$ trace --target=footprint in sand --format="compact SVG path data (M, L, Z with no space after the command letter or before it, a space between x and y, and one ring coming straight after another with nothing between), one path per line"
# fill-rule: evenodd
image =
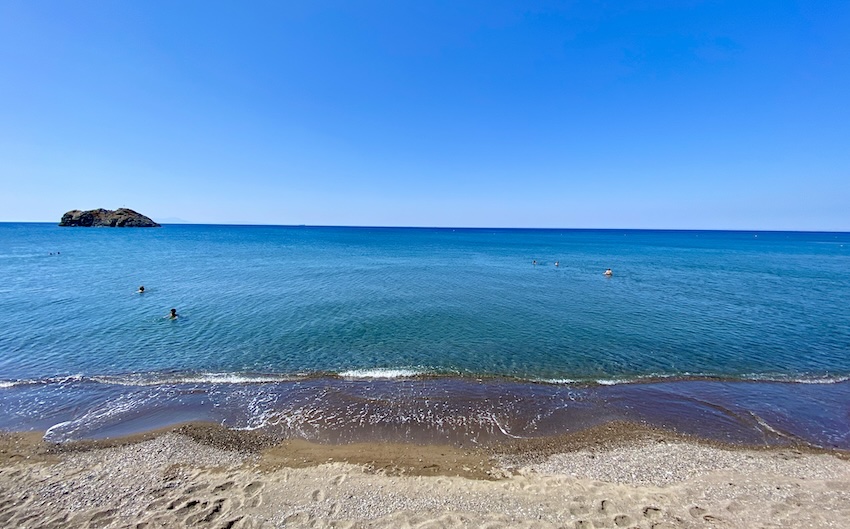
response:
M570 515L577 516L589 514L591 511L591 507L587 504L580 503L569 506Z
M207 502L202 503L198 500L190 500L184 504L179 508L175 510L175 516L179 516L181 517L187 515L191 513L196 509L200 507L204 507Z
M218 485L213 488L212 492L217 494L220 493L225 492L231 488L233 487L234 483L233 481L228 481Z
M331 504L328 510L328 516L332 518L338 517L341 511L341 506L336 502Z
M239 516L237 517L232 519L226 522L222 525L221 526L222 529L232 529L237 526L238 523L243 520L244 516Z
M185 489L184 490L184 494L189 495L195 494L195 493L203 490L207 488L207 486L206 485L202 485L198 484L200 485L194 485L190 486Z
M344 473L333 478L331 482L335 485L340 485L346 481L347 477Z
M87 524L86 525L92 528L105 527L111 524L113 520L113 517L117 510L111 509L106 510L97 512L91 516Z
M614 517L614 524L618 527L626 527L631 525L633 520L630 516L623 514Z
M264 488L264 483L259 481L254 481L245 486L244 491L245 495L249 497L252 496Z
M69 527L70 525L68 518L68 514L65 513L48 519L44 523L43 527Z
M250 508L254 508L258 507L263 504L264 500L264 494L258 494L254 496L246 499L245 506Z
M606 499L607 500L602 500L600 504L599 511L601 513L607 514L612 512L613 508L613 505L611 501Z
M244 507L254 508L259 507L263 502L263 496L262 492L265 487L265 483L258 481L254 481L245 486L244 491Z
M187 517L184 521L184 526L190 526L200 524L207 524L219 518L222 514L223 508L227 501L225 498L219 498L208 508L201 512Z
M591 521L587 520L580 520L575 523L575 529L593 529L594 527L593 523Z
M701 516L707 512L706 509L704 509L698 506L694 506L689 509L689 513L692 517L697 518L701 517Z
M320 502L324 500L326 496L324 490L320 489L316 489L318 490L314 490L311 494L311 497L312 501L316 502Z

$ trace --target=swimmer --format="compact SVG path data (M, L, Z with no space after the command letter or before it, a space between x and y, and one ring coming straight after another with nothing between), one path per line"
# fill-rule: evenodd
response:
M535 260L533 260L532 263L532 265L536 266L537 265L537 261Z
M144 286L140 286L138 290L137 289L137 293L143 294L145 292L145 288Z
M610 277L614 274L613 273L611 269L609 267L604 273L605 276Z
M554 265L555 267L559 267L559 261L555 261Z
M178 318L175 307L174 309L173 307L170 311L169 319L171 319L173 320Z

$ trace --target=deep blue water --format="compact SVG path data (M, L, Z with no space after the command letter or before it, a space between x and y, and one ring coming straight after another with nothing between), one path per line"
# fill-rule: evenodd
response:
M244 427L287 424L290 433L309 434L294 427L293 388L312 387L310 413L326 422L331 409L345 401L330 390L350 395L380 383L390 407L411 398L401 417L434 391L449 397L453 417L472 408L491 414L495 410L466 401L484 378L484 394L509 392L541 406L552 430L559 429L553 406L576 410L582 401L594 411L578 423L589 424L624 391L646 398L656 386L667 392L657 400L694 402L689 388L704 387L711 404L730 409L747 400L746 414L764 407L757 419L792 430L790 414L814 417L803 429L829 429L829 434L792 433L814 442L850 447L847 419L850 364L850 233L435 229L169 225L159 229L84 229L42 224L0 224L0 428L48 428L59 439L133 430L132 416L147 425L206 417ZM680 427L671 404L667 416L625 411L615 416ZM502 430L523 407L507 406L489 429ZM792 400L804 388L812 402L809 411L797 409ZM183 393L202 396L191 402L170 399ZM510 435L527 433L531 426L516 424ZM587 405L589 394L597 395L606 405ZM169 308L177 308L178 320L167 319Z

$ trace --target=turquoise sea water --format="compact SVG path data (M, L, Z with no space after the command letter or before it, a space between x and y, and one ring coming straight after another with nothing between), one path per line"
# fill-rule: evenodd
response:
M0 223L0 429L43 428L55 440L112 435L185 420L212 419L235 427L275 429L282 434L342 440L371 435L424 438L541 435L615 419L637 420L687 430L703 419L702 435L751 441L775 436L849 448L850 354L850 233L435 229L167 225L159 229L93 229ZM169 308L177 308L178 320L167 319Z

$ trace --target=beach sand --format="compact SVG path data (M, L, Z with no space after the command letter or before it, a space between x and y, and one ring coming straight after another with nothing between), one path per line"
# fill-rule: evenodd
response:
M720 446L634 425L611 424L568 437L519 441L506 445L483 448L378 443L328 446L294 439L280 443L251 432L234 432L212 425L192 424L126 439L58 445L44 444L39 433L0 434L0 527L120 527L143 528L168 527L240 528L304 527L319 528L641 528L846 528L850 522L850 461L845 453L792 447L762 449Z

